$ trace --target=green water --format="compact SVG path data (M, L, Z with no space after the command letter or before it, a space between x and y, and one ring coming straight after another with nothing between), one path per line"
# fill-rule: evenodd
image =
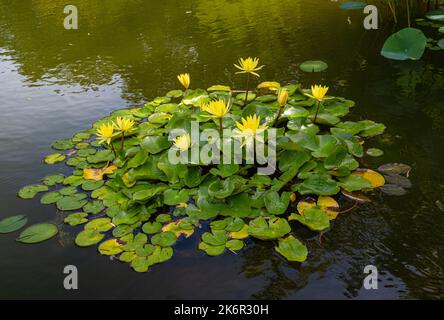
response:
M102 1L96 0L70 1L79 9L79 30L63 29L63 8L67 1L26 1L0 0L0 218L19 213L27 214L31 223L46 221L62 222L63 217L53 206L41 206L38 200L22 201L15 194L21 186L34 183L55 169L40 162L50 152L49 145L57 139L69 137L115 109L141 104L178 86L176 75L182 72L192 73L192 87L206 87L217 83L239 87L245 79L235 74L233 63L241 56L258 56L266 66L261 73L263 80L276 80L282 83L299 81L305 86L321 82L329 85L332 94L353 99L357 104L350 115L352 119L370 119L387 124L387 134L371 143L385 150L385 156L367 162L371 168L388 162L401 162L413 166L411 177L413 188L403 197L392 197L380 194L372 198L373 202L340 216L320 243L317 238L305 238L310 254L304 264L290 264L275 254L271 244L253 241L238 255L228 254L212 259L197 250L197 236L178 243L173 260L154 267L146 274L137 274L124 264L99 255L96 248L81 249L72 244L77 228L63 227L61 236L39 245L22 245L13 241L18 234L0 235L0 298L192 298L345 299L444 298L444 153L442 149L444 134L444 61L442 52L427 52L421 61L397 62L386 60L378 54L391 26L375 31L364 31L361 13L338 10L337 3L324 0L250 0L228 1L217 0L161 1L122 0ZM63 287L63 267L69 264L77 265L79 272L79 291L66 291ZM369 291L362 288L363 270L369 263L378 267L380 281L378 290ZM330 67L324 74L307 75L297 68L306 59L323 59ZM57 167L60 172L67 173L70 169Z

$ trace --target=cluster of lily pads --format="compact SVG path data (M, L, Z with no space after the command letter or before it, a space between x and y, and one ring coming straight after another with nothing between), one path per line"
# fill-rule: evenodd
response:
M56 141L51 147L58 151L45 157L44 162L49 164L64 163L73 169L71 175L55 174L43 178L41 184L23 187L18 194L20 198L31 199L40 193L44 193L40 200L42 204L53 204L64 216L64 222L72 226L83 226L74 241L80 247L98 245L100 254L115 256L121 261L129 263L135 271L144 272L152 265L169 260L173 255L176 243L196 233L202 236L198 248L211 256L242 250L248 238L276 241L275 251L288 260L302 262L308 257L307 246L298 239L293 231L304 226L315 232L326 231L345 208L339 204L342 200L365 201L364 193L385 185L385 178L378 172L362 167L360 160L366 156L381 156L383 151L373 148L365 148L367 139L382 134L386 126L369 120L351 121L343 119L355 105L353 101L338 97L326 97L328 88L319 85L305 91L300 84L281 85L276 82L262 82L254 89L238 91L224 85L211 86L207 90L190 88L190 75L185 74L178 77L186 91L174 90L139 107L116 110L106 117L94 123L90 129L76 133L72 138ZM257 174L257 164L170 164L167 151L174 146L184 151L190 145L182 139L170 141L168 134L178 128L190 133L192 121L200 121L200 130L252 126L277 129L277 171L271 176ZM53 237L57 232L57 225L48 223L29 227L19 237L19 242L34 243ZM239 68L241 73L256 76L259 69L257 59L241 59ZM27 222L18 216L12 220L0 222L0 232L8 232L22 227Z

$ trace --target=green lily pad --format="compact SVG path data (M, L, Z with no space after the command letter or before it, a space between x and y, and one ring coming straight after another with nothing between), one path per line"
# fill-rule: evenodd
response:
M435 9L437 10L433 10L426 13L426 18L433 21L444 21L444 9Z
M64 220L65 223L70 225L71 226L76 226L88 222L88 219L85 218L89 215L88 214L83 212L78 212L80 213L74 213L67 216Z
M218 256L224 253L226 247L225 245L221 245L217 246L210 245L204 242L200 242L198 248L199 246L199 249L204 251L210 256Z
M234 251L238 251L242 249L244 246L244 242L240 240L234 239L235 240L231 240L227 241L226 245L225 246L229 249Z
M111 219L109 218L98 218L93 220L92 220L85 225L84 229L87 230L96 230L100 232L105 232L113 228L113 225L111 223Z
M43 223L34 225L33 225L25 229L20 235L17 240L19 242L29 244L38 243L50 239L58 233L58 229L56 225L48 223Z
M83 211L90 214L96 214L104 210L105 208L102 201L98 200L92 202L88 202L83 208Z
M189 194L189 190L186 189L178 190L167 189L164 193L164 203L171 206L176 205L182 203L186 203L189 199L190 198Z
M42 204L46 204L44 205L56 203L57 201L61 199L62 195L58 192L50 192L48 193L47 193L41 197L40 202Z
M47 164L55 164L61 162L65 160L66 156L59 153L54 153L49 155L44 158L44 162Z
M0 234L10 233L16 231L20 229L26 224L28 220L26 216L27 215L17 215L9 217L0 220Z
M312 175L301 183L302 184L297 185L297 190L303 195L307 194L326 195L333 195L337 194L340 190L336 182L327 175Z
M275 247L275 250L283 256L289 261L302 262L306 260L308 253L307 247L303 244L297 239L291 235L286 238L279 239L279 245Z
M326 229L330 227L330 220L328 214L324 211L320 209L314 208L308 208L304 210L304 214L302 215L295 213L290 216L288 220L296 220L305 225L314 231L321 231Z
M205 232L202 236L202 240L209 245L214 246L218 246L225 245L228 239L227 236L226 232L221 230L215 230L211 233L209 232Z
M87 180L83 182L81 187L82 187L83 190L88 191L92 191L97 189L103 186L104 182L105 181L97 181L91 180Z
M291 229L287 221L283 218L271 217L268 220L263 217L258 217L250 222L248 231L250 235L256 238L263 240L269 240L276 239L280 238L285 235L291 231Z
M366 154L372 157L378 157L383 155L384 153L381 149L375 148L369 148L366 152Z
M86 230L82 231L76 236L75 241L76 245L80 246L81 247L86 247L94 245L98 243L104 238L104 234L100 233L99 231L94 229L89 229L91 230Z
M89 163L94 164L106 162L111 161L114 159L114 156L111 150L100 150L95 154L87 157L88 164Z
M98 249L101 254L110 256L119 254L123 251L122 246L123 245L119 243L117 239L110 239L108 240L103 242L99 245Z
M63 174L56 174L52 175L49 175L42 179L42 183L47 186L53 186L55 185L63 182L65 178Z
M48 191L48 187L45 185L28 185L30 186L26 186L20 189L18 193L18 196L23 199L33 199L36 195L36 194L40 192L44 192Z
M56 150L66 150L71 149L74 147L74 143L70 140L72 139L61 139L63 140L59 140L53 143L51 147Z
M81 209L88 201L84 199L82 200L79 199L73 195L69 195L71 196L64 196L57 201L56 204L58 209L62 211L68 211Z
M302 71L311 73L316 72L321 72L327 69L328 68L328 64L323 61L319 60L310 60L303 62L299 67Z
M151 242L153 245L157 245L163 247L168 247L172 246L176 243L177 239L174 233L167 231L169 232L164 232L156 234L151 238Z
M383 56L389 59L400 60L417 60L421 58L423 54L426 47L427 42L427 38L421 30L408 27L410 28L405 28L397 32L389 37L384 44L381 53Z
M77 188L74 186L68 186L70 187L65 187L57 191L60 193L60 194L64 196L73 195L77 193Z
M142 231L148 234L152 234L156 233L162 228L162 224L159 222L146 222L142 227Z
M349 175L349 176L343 179L342 178L339 184L342 188L349 192L357 191L365 189L371 189L373 188L372 183L368 180L360 176L354 175Z
M264 202L268 212L271 214L276 215L284 214L287 209L290 202L290 192L283 192L280 197L279 194L275 191L270 191L265 194L264 198Z

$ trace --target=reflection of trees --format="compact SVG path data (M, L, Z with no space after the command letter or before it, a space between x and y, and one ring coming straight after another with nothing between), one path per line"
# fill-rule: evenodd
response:
M198 75L193 78L195 86L204 86L214 82L229 82L234 79L232 65L240 55L257 55L268 67L262 77L278 77L283 81L294 80L298 73L297 64L306 59L316 58L331 61L349 61L346 56L335 50L320 50L340 38L349 41L351 47L353 39L347 36L348 27L339 10L335 12L336 5L325 1L259 0L221 1L192 0L188 2L166 1L121 0L105 1L93 0L72 2L79 10L79 30L64 30L63 25L63 8L66 2L59 0L10 1L0 0L0 47L5 48L19 66L19 71L30 82L36 83L41 82L79 84L86 88L111 83L116 79L122 79L124 93L141 98L156 95L176 85L175 74L186 70Z

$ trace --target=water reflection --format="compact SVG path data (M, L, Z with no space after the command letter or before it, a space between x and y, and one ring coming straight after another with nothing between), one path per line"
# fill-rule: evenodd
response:
M216 82L235 86L244 81L235 75L232 64L239 56L256 55L266 65L262 78L305 83L327 82L336 94L348 97L358 102L350 118L367 118L386 123L388 130L382 138L372 143L384 149L384 158L364 160L372 168L387 162L401 161L413 165L412 180L414 186L406 197L394 198L375 194L373 203L340 217L321 242L312 233L295 233L309 245L310 257L304 264L287 263L274 253L273 244L252 241L245 251L234 257L228 255L214 259L202 256L193 241L177 249L177 258L145 275L140 276L91 252L53 242L30 249L14 244L12 237L0 245L0 256L8 257L8 263L0 266L4 287L14 287L14 295L35 295L49 281L47 296L65 297L66 292L59 290L58 266L75 260L90 282L83 297L195 298L250 298L263 299L322 298L444 298L443 212L444 174L443 130L444 66L439 52L428 53L422 61L400 63L385 60L379 56L379 49L389 30L366 32L361 26L362 14L337 10L337 3L321 0L255 0L221 1L194 0L186 1L98 0L72 1L79 9L79 31L63 30L63 1L28 0L24 1L0 0L0 80L2 84L0 130L1 166L0 219L13 211L31 212L34 221L54 220L54 209L15 199L15 191L24 184L34 183L51 169L40 164L41 157L49 152L48 145L56 139L68 137L114 109L140 103L179 85L174 77L185 70L192 74L192 86L205 87ZM372 293L362 289L363 269L368 264L375 264L380 270L380 290ZM329 70L323 75L303 75L298 69L299 62L315 58L329 62ZM25 291L32 276L29 269L42 276L33 290ZM112 285L115 273L121 275L121 286Z

